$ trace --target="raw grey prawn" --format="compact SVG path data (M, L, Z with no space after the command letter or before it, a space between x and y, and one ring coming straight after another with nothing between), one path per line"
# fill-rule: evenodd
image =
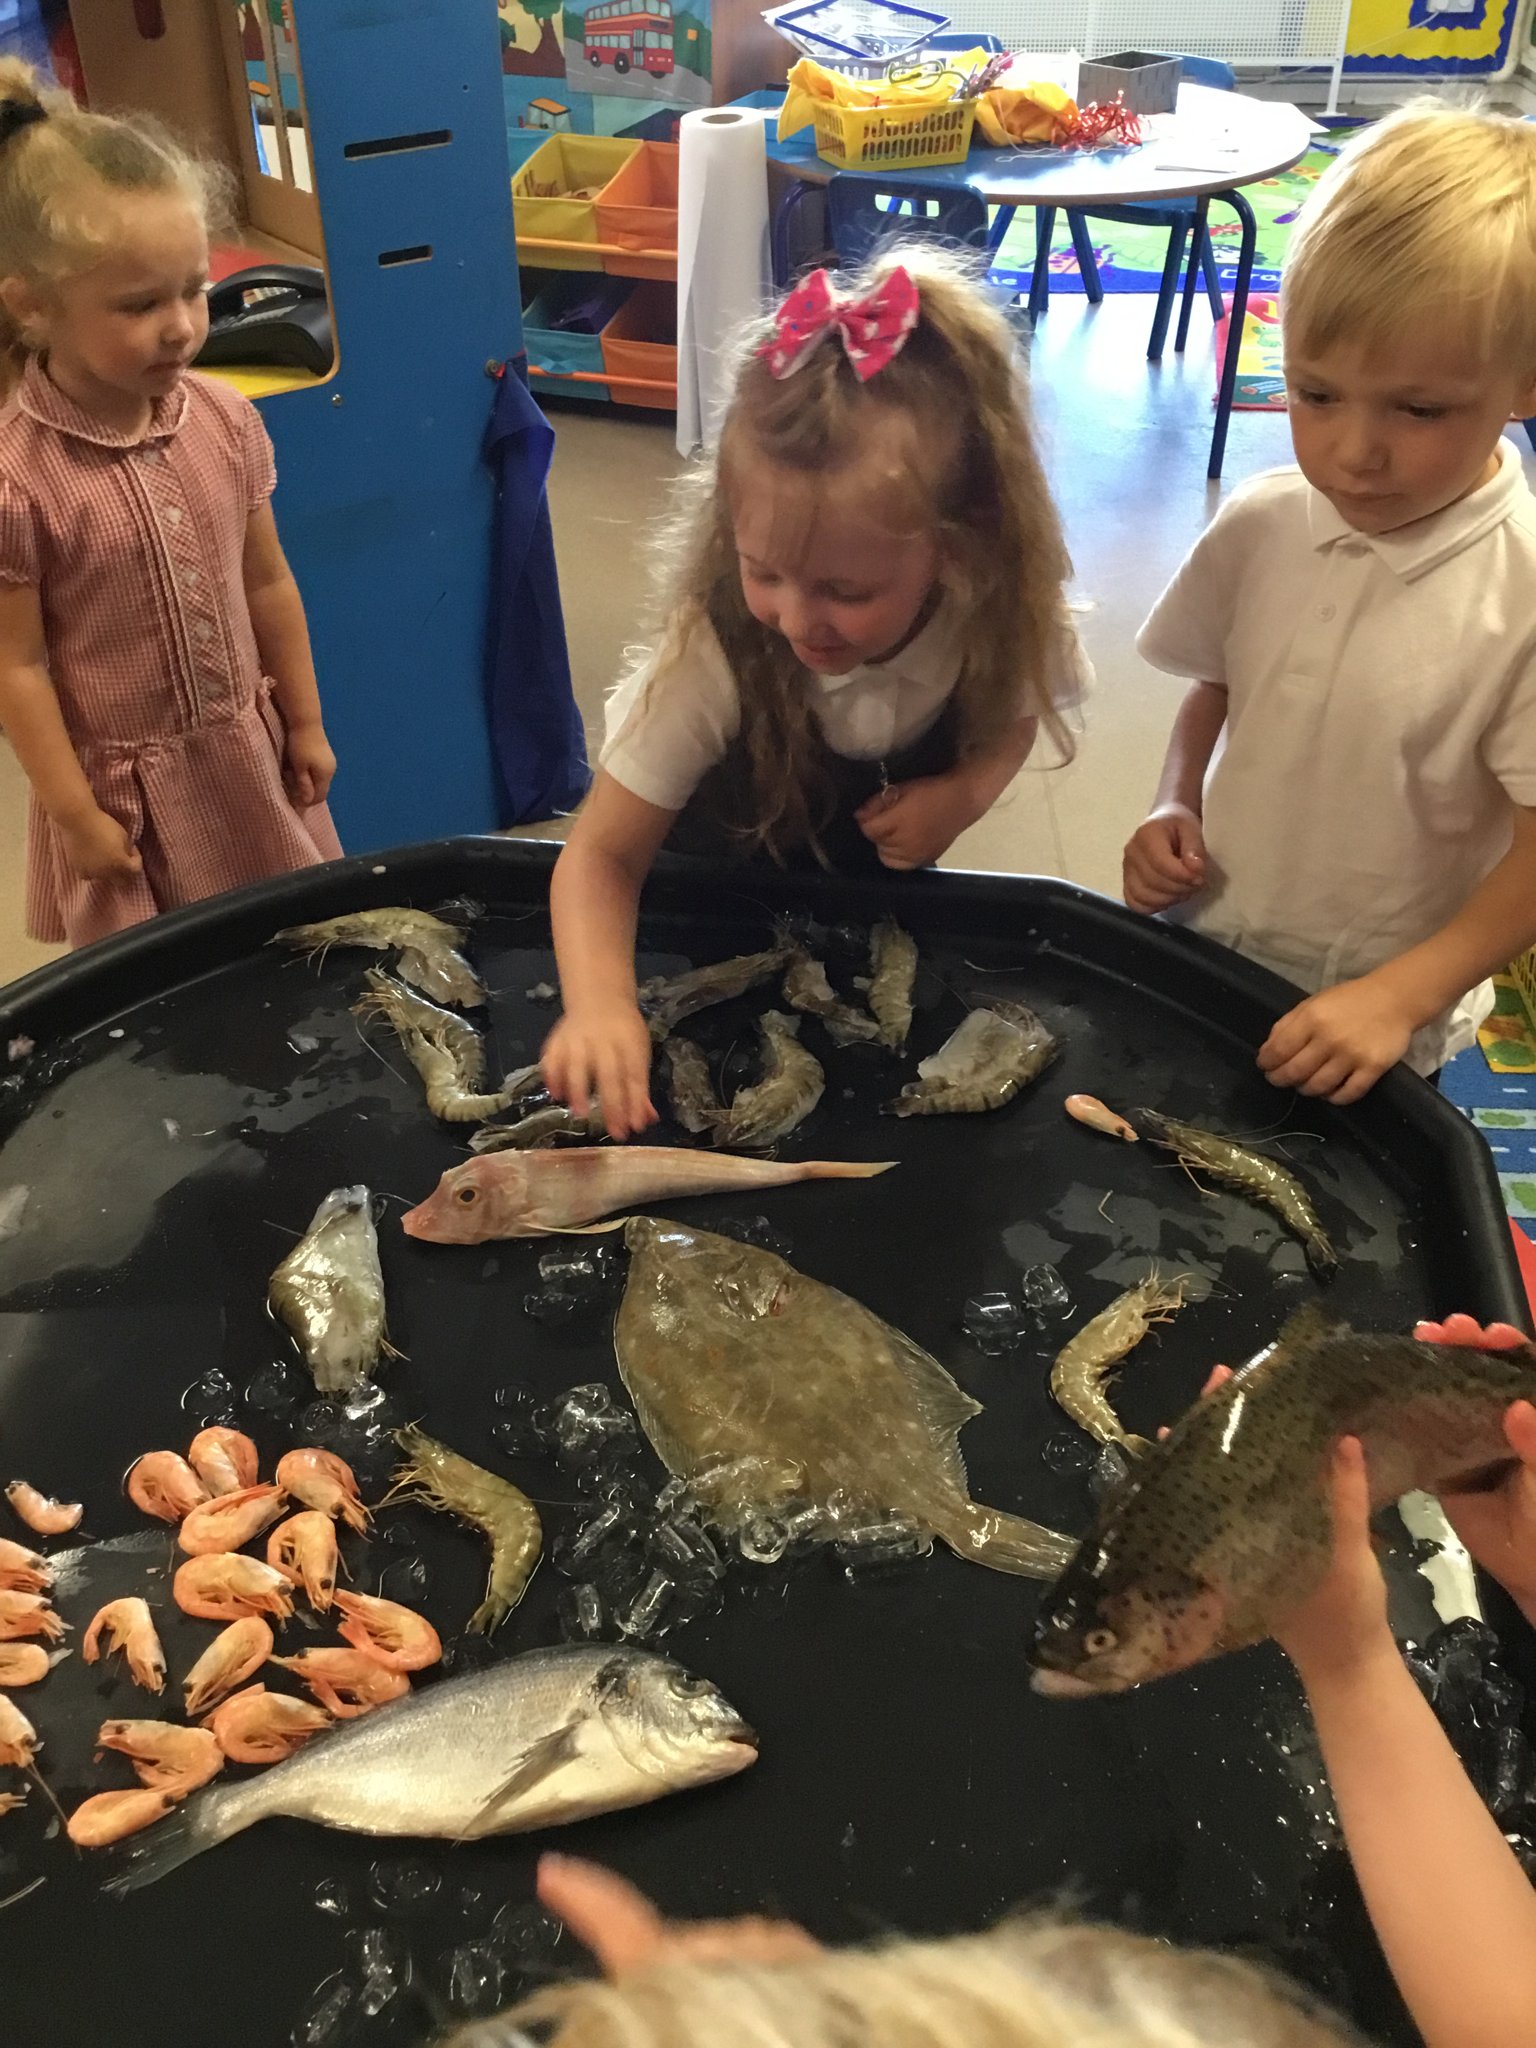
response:
M736 998L778 974L790 960L792 947L784 942L759 953L737 957L669 977L654 977L639 986L637 1001L655 1042L663 1041L681 1021L704 1008Z
M725 1113L713 1086L708 1060L703 1050L694 1040L674 1033L664 1041L661 1048L666 1063L668 1096L673 1120L682 1128L697 1136L715 1132Z
M165 1656L148 1603L138 1596L117 1599L101 1607L88 1626L80 1646L83 1662L93 1664L109 1652L123 1651L134 1683L156 1695L163 1691L166 1668ZM103 1634L107 1637L107 1651L100 1646Z
M875 1018L839 998L830 984L824 964L797 945L784 979L783 988L784 998L793 1010L819 1018L836 1045L842 1046L875 1041L881 1037L881 1027Z
M481 1122L502 1113L537 1084L537 1077L513 1076L498 1091L484 1092L485 1052L480 1033L464 1018L425 999L378 969L367 970L368 991L353 1008L353 1014L364 1022L381 1017L391 1026L424 1085L428 1109L447 1122Z
M1278 1163L1210 1130L1144 1108L1135 1112L1155 1142L1174 1153L1186 1170L1204 1172L1221 1184L1271 1208L1302 1243L1309 1268L1319 1281L1329 1281L1339 1266L1337 1253L1321 1224L1311 1200L1297 1177Z
M1117 1443L1137 1452L1147 1448L1147 1440L1126 1432L1102 1390L1107 1376L1142 1339L1153 1322L1166 1320L1185 1304L1188 1275L1180 1275L1165 1281L1154 1264L1141 1281L1118 1296L1109 1306L1083 1326L1056 1356L1049 1383L1053 1397L1071 1418L1102 1443Z
M764 1075L756 1084L738 1090L716 1131L720 1144L763 1150L792 1132L814 1110L825 1089L825 1074L818 1060L799 1042L799 1018L770 1010L757 1020L763 1043Z
M271 942L321 956L332 946L355 947L379 951L398 949L397 970L404 980L438 1002L477 1007L485 1002L484 986L458 950L467 936L467 927L410 907L395 906L344 915L279 931Z
M1023 1004L995 997L985 1006L974 1009L938 1051L918 1063L918 1079L907 1083L889 1109L898 1116L983 1112L1000 1108L1043 1071L1058 1049L1058 1043L1040 1019Z
M881 1043L892 1051L905 1049L913 1013L912 995L919 955L914 940L891 918L879 920L871 934L871 973L868 994L869 1007L878 1024Z
M469 1630L489 1635L522 1598L542 1548L542 1526L535 1505L517 1487L478 1466L412 1425L395 1433L407 1460L396 1472L392 1498L412 1499L471 1522L485 1534L491 1544L491 1562L486 1598L468 1621Z
M489 1124L476 1131L469 1140L470 1151L476 1154L511 1149L537 1149L553 1146L564 1141L587 1144L599 1142L607 1133L600 1105L580 1116L563 1104L551 1104L533 1111L511 1124Z

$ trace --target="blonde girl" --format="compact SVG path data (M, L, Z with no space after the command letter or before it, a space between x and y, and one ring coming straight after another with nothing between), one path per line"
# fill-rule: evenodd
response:
M187 370L206 336L210 173L151 124L82 112L66 95L42 92L27 65L0 60L0 361L10 393L0 415L0 719L31 786L26 921L34 938L79 945L212 893L339 855L324 799L336 764L324 731L302 604L279 543L269 502L275 481L270 443L249 401Z
M933 246L887 247L844 291L817 271L749 339L715 465L692 481L679 519L661 644L611 696L600 769L553 876L552 913L565 1012L544 1049L549 1090L580 1110L597 1094L611 1134L622 1138L656 1119L648 1093L650 1043L636 1003L634 948L639 891L660 847L877 872L931 864L996 801L1029 756L1042 723L1069 754L1061 713L1081 693L1084 669L1063 596L1068 556L1034 443L1011 329L960 257Z

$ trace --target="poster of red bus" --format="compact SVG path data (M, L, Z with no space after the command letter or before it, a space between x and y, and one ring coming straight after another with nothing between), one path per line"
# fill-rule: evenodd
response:
M589 64L598 69L607 61L620 76L635 68L653 75L670 74L675 67L673 22L671 0L605 0L588 8L584 17L584 45Z

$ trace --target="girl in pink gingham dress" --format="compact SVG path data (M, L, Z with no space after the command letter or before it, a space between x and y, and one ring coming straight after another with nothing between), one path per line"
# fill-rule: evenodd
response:
M341 850L324 801L336 764L324 732L302 604L279 543L269 502L275 482L271 445L254 406L222 385L186 372L207 331L207 172L161 133L138 123L82 112L65 95L41 94L25 65L0 60L0 345L9 360L13 388L0 416L0 718L31 785L26 920L33 937L77 946L223 890L339 856Z

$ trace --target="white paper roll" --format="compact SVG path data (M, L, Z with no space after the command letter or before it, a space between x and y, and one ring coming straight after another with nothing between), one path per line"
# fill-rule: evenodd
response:
M732 348L743 326L761 313L771 293L766 157L763 116L757 109L700 109L685 114L680 122L679 211L677 446L683 454L714 447L730 396Z

